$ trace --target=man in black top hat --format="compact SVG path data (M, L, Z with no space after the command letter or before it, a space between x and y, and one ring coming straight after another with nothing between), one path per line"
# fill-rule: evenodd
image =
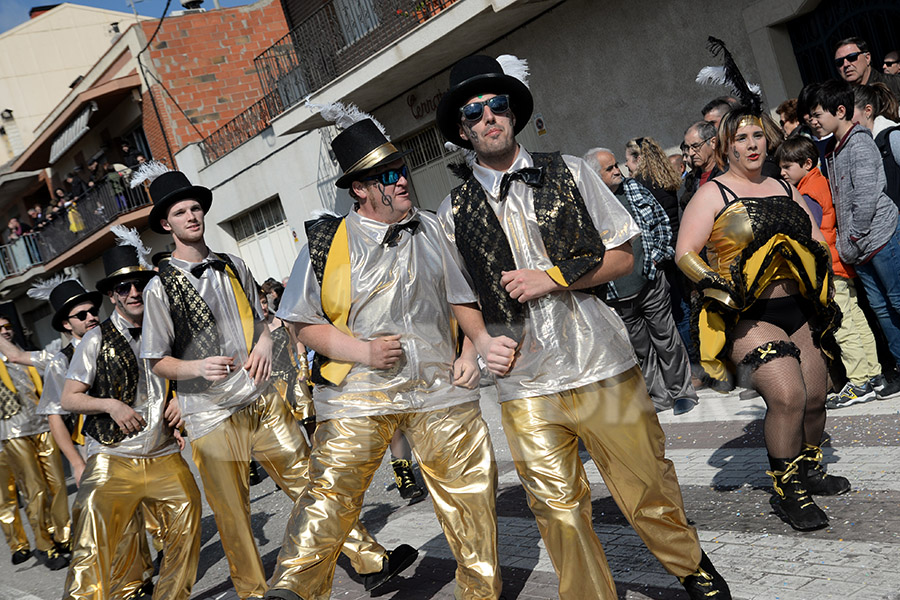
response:
M387 138L375 121L367 117L345 128L331 143L343 171L335 185L350 192L356 206L346 217L328 216L306 223L309 242L297 259L277 315L292 327L300 341L317 352L313 367L317 425L310 463L310 486L294 507L267 598L314 600L328 597L341 541L357 520L366 491L397 429L409 440L458 567L455 597L464 600L496 599L502 589L497 554L495 499L497 476L490 437L479 408L477 383L480 374L472 345L464 341L462 355L457 355L440 249L442 233L434 216L417 210L403 155ZM409 546L391 553L386 569L399 572L417 557Z
M696 531L688 524L673 466L664 456L665 439L621 320L600 299L603 284L630 272L633 263L629 240L639 232L632 219L599 178L581 159L559 154L531 154L517 144L515 136L528 123L534 103L528 87L489 56L472 56L458 62L450 72L450 86L437 108L437 124L447 140L475 151L476 160L462 185L452 191L437 214L447 238L446 261L463 267L472 286L451 296L459 322L495 376L504 429L516 467L559 579L559 598L617 598L616 588L591 519L591 493L578 451L580 441L590 453L621 510L665 568L678 577L692 598L731 598L726 585L700 547ZM501 57L521 74L527 72L515 57Z
M85 598L115 589L124 573L117 572L117 561L110 558L122 549L121 541L136 534L146 540L143 530L144 515L151 515L153 523L162 524L163 554L156 597L188 600L199 560L201 503L199 490L180 453L185 443L173 428L179 425L180 415L176 401L167 401L167 383L151 371L147 360L138 358L144 309L141 291L156 274L145 261L138 232L122 227L116 232L123 244L112 247L102 255L106 276L97 283L97 290L107 296L115 309L109 319L86 334L72 357L61 401L64 409L85 416L83 427L87 462L73 508L75 525L72 563L66 583L66 598Z
M25 352L6 340L1 340L0 349L10 363L12 373L22 372L18 387L40 395L41 402L36 406L33 400L25 401L0 427L12 441L6 445L6 453L14 468L28 502L28 514L34 530L37 555L51 570L61 569L69 564L66 557L71 547L71 523L60 449L70 463L77 484L85 463L73 442L71 433L62 416L63 411L45 411L47 404L58 400L73 345L69 344L59 353L51 355L45 351ZM54 312L50 323L57 331L71 335L75 344L90 329L98 324L100 295L95 292L87 292L77 280L60 276L34 286L29 292L30 297L49 301ZM53 533L43 526L45 510L52 515ZM44 370L43 380L35 375L38 370Z
M141 182L143 174L151 176L150 194L154 201L148 225L158 233L171 233L176 249L144 291L145 312L140 358L150 360L154 373L173 383L208 503L214 514L237 594L241 599L262 597L268 586L250 523L249 464L251 456L261 464L282 490L295 500L305 486L309 448L283 397L270 384L272 341L263 317L253 277L243 261L235 256L210 251L204 240L205 217L212 203L211 190L192 184L182 172L170 171L157 163L147 163L132 180L133 187ZM362 529L344 544L355 570L362 574L380 572L387 552Z

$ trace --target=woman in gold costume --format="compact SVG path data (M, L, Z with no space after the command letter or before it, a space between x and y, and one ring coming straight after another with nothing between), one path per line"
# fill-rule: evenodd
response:
M750 381L766 402L765 440L775 491L771 502L784 519L797 530L819 529L828 525L828 518L809 495L843 493L851 489L847 478L826 475L821 466L820 444L825 426L826 365L823 353L839 316L831 297L832 279L830 256L821 234L799 193L789 183L762 176L767 136L757 103L755 108L737 108L724 117L718 129L717 160L725 173L702 186L685 210L676 248L677 265L701 290L701 300L695 305L692 326L700 348L701 364L710 378L727 380L726 360L751 377ZM706 247L707 263L698 254Z

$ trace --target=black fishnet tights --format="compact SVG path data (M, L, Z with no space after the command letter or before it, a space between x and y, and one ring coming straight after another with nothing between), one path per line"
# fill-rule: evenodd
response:
M767 409L764 425L765 442L768 453L775 458L792 459L801 453L802 443L820 445L825 425L825 403L827 379L825 360L820 350L814 346L808 323L789 337L782 329L768 322L751 320L739 321L735 328L731 359L736 364L756 348L771 341L790 340L800 349L801 362L790 356L776 358L762 365L752 373L751 383L764 399Z

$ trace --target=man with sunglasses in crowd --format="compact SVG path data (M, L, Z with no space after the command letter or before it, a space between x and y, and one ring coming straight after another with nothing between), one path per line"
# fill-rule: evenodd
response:
M313 372L317 425L310 462L311 485L294 507L267 599L308 600L329 597L340 544L357 519L367 490L397 429L410 443L457 566L455 599L464 600L496 600L501 590L495 505L497 474L489 432L480 412L478 384L480 373L472 344L463 339L460 357L447 294L441 249L443 236L435 217L416 209L408 170L400 153L372 119L366 118L346 127L331 143L343 172L335 185L348 190L356 206L344 217L327 216L307 224L308 245L298 257L276 316L288 322L302 343L316 351ZM390 570L406 568L417 556L410 547L405 555L390 554ZM450 279L463 277L458 270L447 275Z
M437 213L447 238L445 263L463 267L468 285L447 284L456 316L494 376L502 412L502 424L521 481L559 579L558 592L560 599L619 597L591 516L591 492L579 452L580 441L591 455L620 509L664 567L679 579L691 598L730 598L727 585L701 549L695 529L688 524L673 464L664 457L665 439L621 319L600 300L604 284L630 272L633 262L630 241L640 230L602 181L581 159L556 153L530 153L516 143L515 135L528 125L534 103L528 87L489 56L471 56L460 61L450 70L450 84L437 109L437 123L446 140L474 151L477 158L463 184L451 191Z
M140 239L136 230L122 230L129 235L103 254L105 277L97 283L97 291L107 296L114 307L111 317L87 333L73 355L60 401L64 410L84 415L83 430L87 462L73 506L74 527L72 561L66 582L64 599L106 597L131 570L127 564L123 573L116 557L123 549L121 541L134 548L125 554L138 572L142 570L140 550L147 547L143 524L145 514L161 525L163 557L155 597L188 600L195 579L200 549L201 494L180 452L185 443L175 429L181 424L177 402L167 400L167 382L152 373L147 360L138 359L144 311L142 292L147 282L157 275L143 259L144 248L127 242ZM141 597L150 597L152 589L143 589Z
M270 332L263 318L255 282L245 263L239 257L210 251L204 240L205 218L213 200L210 189L192 184L184 174L152 161L141 167L132 180L132 187L151 178L150 195L154 199L148 222L154 232L171 235L175 248L168 261L160 264L159 276L151 280L144 292L145 312L142 333L141 359L150 359L153 372L174 385L207 501L213 512L238 598L261 598L267 589L266 577L251 525L249 482L249 460L254 457L294 502L306 486L309 448L283 397L270 383L272 344ZM383 570L387 552L362 528L344 545L354 567L362 575L369 574L373 586L384 582Z
M886 75L900 75L900 54L896 51L891 51L884 55L883 64L883 73Z
M11 343L11 339L0 339L0 353L20 367L9 370L28 369L32 383L22 379L23 389L35 389L40 380L40 403L37 407L34 400L22 403L14 416L0 422L0 431L6 436L14 429L16 434L10 446L15 448L18 457L16 475L27 501L26 513L31 521L35 537L36 556L51 570L62 569L70 563L67 557L71 549L71 524L68 507L68 499L60 449L69 461L77 485L84 467L84 461L73 442L74 423L58 405L68 365L75 348L85 333L99 324L99 305L102 297L96 292L88 292L76 279L56 278L36 285L29 291L29 296L50 302L53 312L50 325L57 331L71 337L71 342L53 356L46 351L26 352ZM52 534L43 526L35 528L35 523L45 523L45 512L51 515ZM35 379L35 371L44 371L43 379Z
M841 77L847 82L853 85L871 85L875 83L884 83L899 101L900 99L900 75L883 73L876 70L872 64L872 59L866 41L858 37L849 37L838 42L835 46L834 65Z

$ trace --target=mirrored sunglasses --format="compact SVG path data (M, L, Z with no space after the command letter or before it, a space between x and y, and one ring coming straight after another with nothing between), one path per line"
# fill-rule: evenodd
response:
M117 284L113 288L115 293L120 296L126 296L131 292L131 288L134 287L138 293L142 292L146 284L146 282L142 280L130 280L128 281L123 281Z
M510 110L510 101L508 95L498 95L484 101L478 101L467 104L460 108L460 112L466 120L474 123L480 121L483 116L485 106L489 107L494 114L504 114Z
M365 178L368 180L377 181L386 186L396 184L401 177L408 179L408 169L406 165L402 165L399 169L393 169Z

